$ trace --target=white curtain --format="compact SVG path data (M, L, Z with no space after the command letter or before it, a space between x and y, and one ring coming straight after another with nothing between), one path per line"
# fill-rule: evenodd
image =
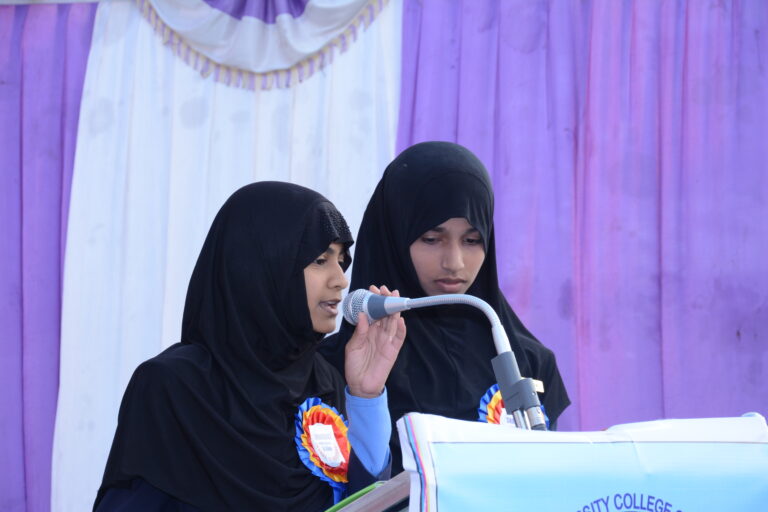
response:
M132 2L103 2L97 13L82 102L69 220L62 318L60 385L53 460L52 511L83 511L91 508L100 481L114 432L120 399L131 373L139 363L179 340L181 314L189 276L213 216L229 194L249 181L280 180L302 184L323 193L341 209L355 234L366 203L384 167L394 156L400 80L401 1L392 1L356 42L329 67L294 88L255 92L234 88L201 77L167 49Z

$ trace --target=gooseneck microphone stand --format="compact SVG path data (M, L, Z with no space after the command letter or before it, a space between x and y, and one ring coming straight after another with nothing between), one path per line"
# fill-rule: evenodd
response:
M345 298L344 312L345 318L353 324L357 324L357 313L364 311L372 321L397 312L412 309L441 305L462 304L472 306L481 310L490 321L493 340L498 355L491 360L494 373L499 386L507 413L512 415L515 424L519 429L534 430L547 430L545 419L533 380L521 376L518 365L502 323L497 314L488 303L474 296L463 294L447 294L413 299L387 296L383 297L364 290L356 290ZM348 317L348 309L352 313Z

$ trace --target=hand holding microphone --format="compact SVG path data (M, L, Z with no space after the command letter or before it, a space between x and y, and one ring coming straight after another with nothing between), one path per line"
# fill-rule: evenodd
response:
M482 311L491 323L491 329L494 342L498 355L491 360L493 368L504 402L506 410L511 413L519 429L546 430L546 420L532 379L522 377L502 323L491 306L481 299L470 295L460 294L446 294L413 299L399 297L399 293L377 295L361 288L348 294L343 300L342 309L346 321L357 326L354 337L362 326L372 321L374 326L381 319L395 314L400 322L399 313L411 309L438 305L463 304L475 307Z
M388 376L393 366L406 335L405 323L398 313L379 316L367 320L366 311L360 310L355 317L357 326L345 349L345 377L351 394L365 398L371 398L381 394ZM399 298L399 291L390 292L385 285L380 289L371 285L370 291L357 290L380 300ZM361 322L357 323L358 314L362 315Z

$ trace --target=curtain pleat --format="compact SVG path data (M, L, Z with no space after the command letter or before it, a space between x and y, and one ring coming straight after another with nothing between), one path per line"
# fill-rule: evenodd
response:
M0 510L14 512L50 511L51 458L58 389L60 316L63 259L75 140L84 75L96 6L89 4L0 6L0 390Z
M601 429L617 423L671 417L731 416L757 409L765 415L768 381L762 377L768 365L768 224L757 219L768 218L768 146L761 140L768 129L768 87L765 65L768 4L762 1L592 2L508 1L496 2L405 0L403 63L398 149L423 140L444 139L467 145L487 164L495 184L499 275L510 303L535 334L556 353L574 404L562 417L560 429Z

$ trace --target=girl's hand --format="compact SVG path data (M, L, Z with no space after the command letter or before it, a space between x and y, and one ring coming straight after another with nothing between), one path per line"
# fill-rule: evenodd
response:
M367 315L361 312L357 326L345 349L345 375L350 394L364 398L372 398L381 395L388 376L393 366L406 335L405 323L399 313L382 318L369 325ZM399 291L390 292L385 285L380 289L372 285L368 290L379 295L399 297Z

